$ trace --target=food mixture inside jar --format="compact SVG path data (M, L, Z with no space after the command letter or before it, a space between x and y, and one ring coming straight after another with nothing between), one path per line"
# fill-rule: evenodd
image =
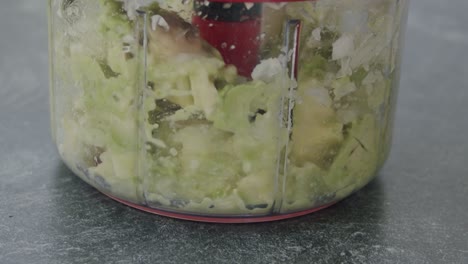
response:
M405 3L395 0L329 0L286 2L232 3L184 0L148 1L126 0L68 0L51 2L60 6L54 19L61 21L63 34L53 34L52 41L55 54L53 67L59 80L54 87L56 96L64 99L55 108L63 111L56 121L61 130L57 138L61 155L71 169L102 191L138 204L175 211L229 215L283 213L309 209L339 200L365 185L373 176L385 158L391 135L391 126L400 39L400 23ZM222 30L240 26L249 22L251 31L228 34ZM207 31L222 32L214 36Z

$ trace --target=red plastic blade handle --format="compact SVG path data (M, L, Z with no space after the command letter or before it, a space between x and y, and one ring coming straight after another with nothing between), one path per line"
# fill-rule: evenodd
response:
M235 65L240 75L250 78L253 70L259 61L261 28L261 3L306 2L303 0L207 0L211 4L207 5L205 0L195 0L195 14L192 20L193 24L199 28L200 36L211 45L219 50L226 64ZM226 3L233 4L224 8ZM251 3L251 6L246 5Z
M204 19L195 15L193 18L193 23L198 26L201 37L220 52L226 64L236 66L239 74L248 78L249 78L253 70L258 63L259 59L258 57L260 46L261 24L260 19L253 19L240 22L228 22Z
M292 2L301 2L312 1L316 1L314 0L207 0L210 2L216 2L235 3L271 3Z

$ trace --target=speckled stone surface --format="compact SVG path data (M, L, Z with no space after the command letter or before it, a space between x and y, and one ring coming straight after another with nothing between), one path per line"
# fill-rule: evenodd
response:
M46 1L32 0L0 1L0 264L21 263L50 264L61 263L416 263L468 263L468 0L413 0L411 8L398 109L393 152L387 164L377 179L361 191L333 207L305 217L272 223L241 225L221 225L186 222L148 214L121 205L100 194L73 175L59 160L49 136L48 106Z

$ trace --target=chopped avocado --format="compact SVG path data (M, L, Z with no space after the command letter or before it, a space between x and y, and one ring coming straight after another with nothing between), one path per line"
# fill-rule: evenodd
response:
M291 158L295 164L301 166L308 162L315 164L323 168L328 168L336 155L343 139L343 125L337 118L335 111L331 106L331 100L329 95L325 89L320 86L320 82L313 81L306 83L300 83L298 91L298 96L300 99L296 104L294 112L294 125L292 133L292 143Z
M350 131L338 154L330 168L330 172L324 179L328 187L337 190L336 195L340 198L347 196L352 191L368 182L374 174L378 166L378 153L380 149L378 147L377 131L375 117L371 115L364 115L361 119L357 120Z

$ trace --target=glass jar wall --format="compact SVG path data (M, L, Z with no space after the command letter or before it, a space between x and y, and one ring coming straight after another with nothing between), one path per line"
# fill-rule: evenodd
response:
M248 1L148 0L49 0L51 76L51 112L53 135L62 159L78 176L102 192L121 202L150 212L187 219L217 222L249 222L274 220L305 214L332 204L361 188L372 179L387 157L390 147L395 100L399 77L400 57L407 7L407 0Z

